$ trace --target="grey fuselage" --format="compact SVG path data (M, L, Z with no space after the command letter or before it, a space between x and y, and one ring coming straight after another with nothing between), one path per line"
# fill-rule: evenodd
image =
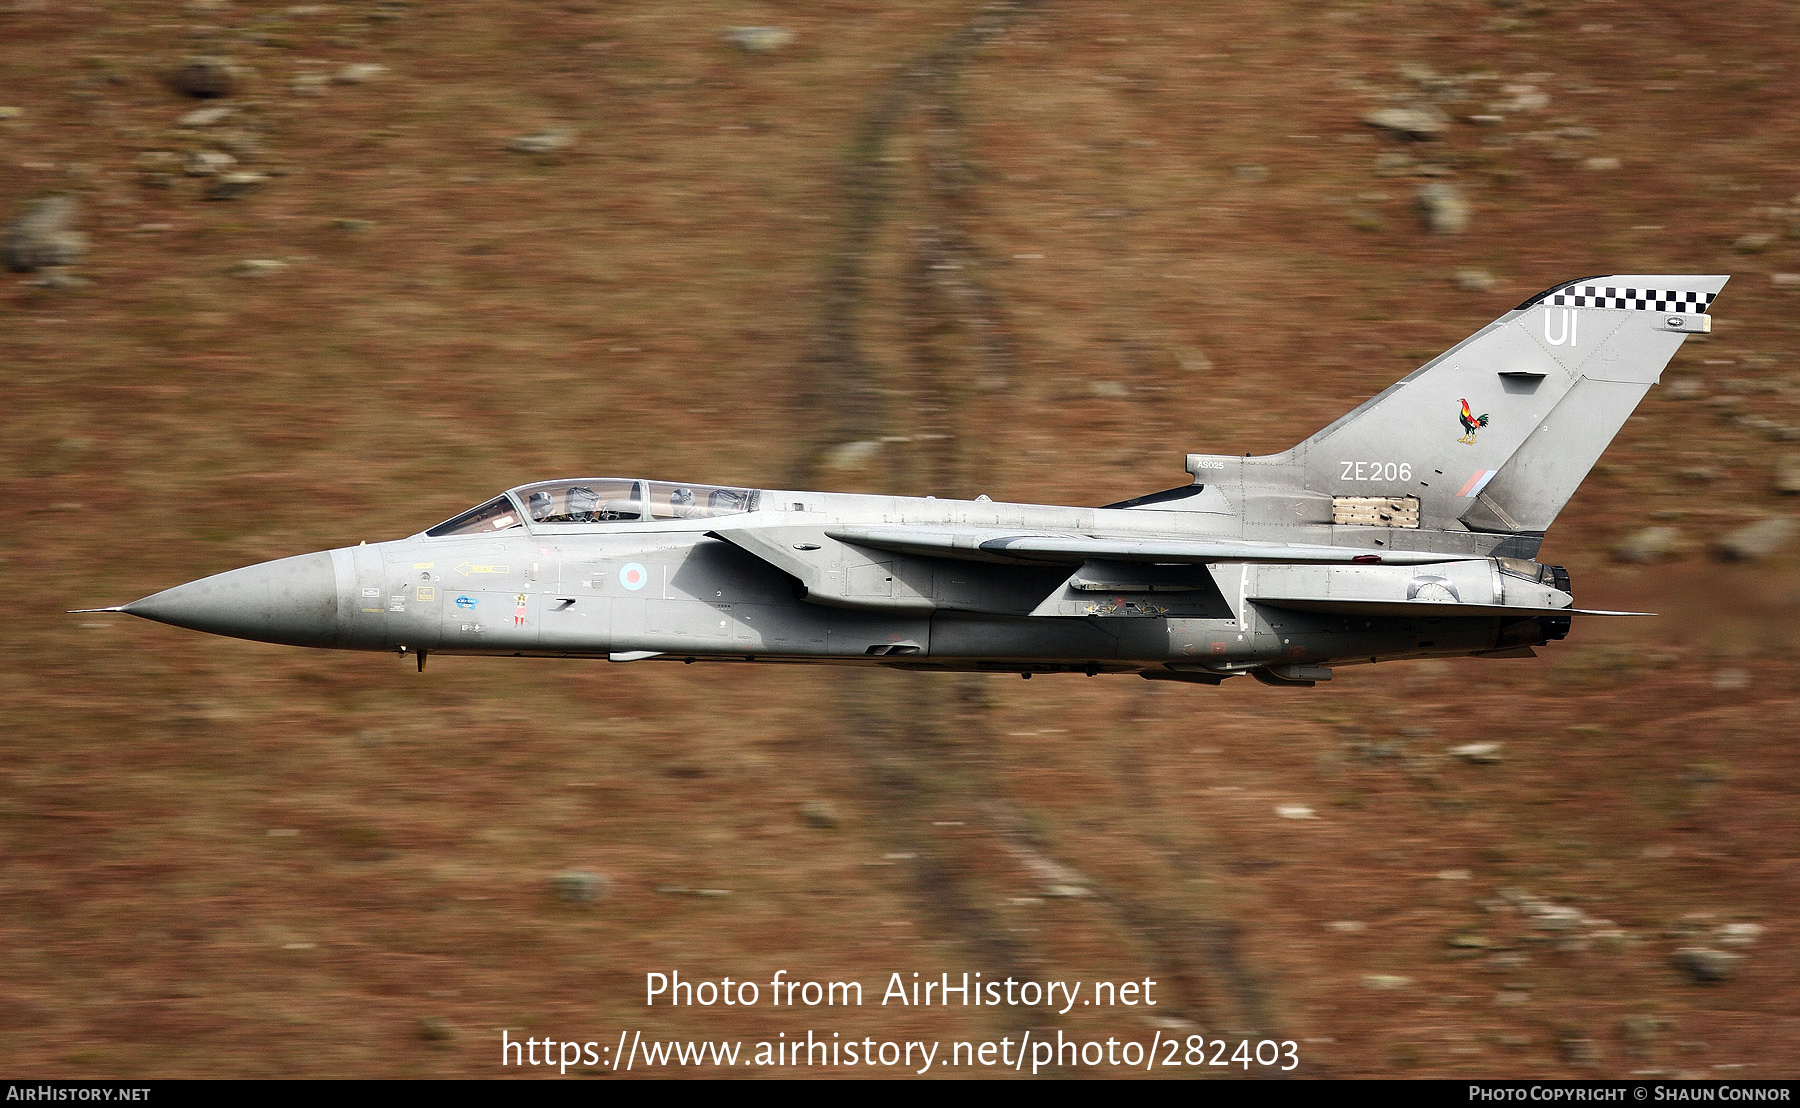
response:
M1568 595L1538 583L1539 567L1503 574L1501 560L1483 556L1497 536L1408 530L1407 542L1444 548L1436 565L1294 565L1282 559L1283 543L1382 545L1391 535L1385 528L1333 526L1330 497L1245 487L1234 463L1235 484L1197 484L1165 494L1173 500L1126 508L1084 508L959 500L763 490L753 494L755 509L717 517L528 523L524 489L508 494L519 520L494 533L413 536L266 563L192 582L125 607L134 614L214 633L302 646L444 654L857 663L936 669L1021 672L1141 672L1150 677L1211 683L1240 671L1285 684L1329 677L1324 665L1519 649L1560 636L1554 619L1508 615L1350 615L1263 603L1263 596L1356 596L1405 604L1421 579L1445 583L1461 602L1568 605ZM902 550L913 537L970 533L1075 533L1099 540L1246 540L1271 544L1268 560L1177 565L1099 557L1032 564L1011 556Z

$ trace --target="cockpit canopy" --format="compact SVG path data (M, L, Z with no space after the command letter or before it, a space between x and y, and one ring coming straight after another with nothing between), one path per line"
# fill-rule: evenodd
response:
M429 538L486 534L523 525L582 525L710 518L756 510L758 498L757 490L614 478L588 478L542 482L520 487L424 532Z

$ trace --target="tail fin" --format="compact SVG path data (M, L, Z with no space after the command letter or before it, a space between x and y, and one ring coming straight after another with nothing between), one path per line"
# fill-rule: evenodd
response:
M1535 296L1278 458L1302 471L1307 489L1340 497L1417 496L1421 526L1528 535L1546 530L1688 335L1710 331L1709 307L1728 276L1617 275L1578 279Z

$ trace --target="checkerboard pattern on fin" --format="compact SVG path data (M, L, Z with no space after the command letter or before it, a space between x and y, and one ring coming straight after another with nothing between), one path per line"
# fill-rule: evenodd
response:
M1550 296L1546 302L1552 306L1601 308L1651 311L1693 315L1706 313L1715 294L1701 292L1626 288L1590 285L1571 285Z

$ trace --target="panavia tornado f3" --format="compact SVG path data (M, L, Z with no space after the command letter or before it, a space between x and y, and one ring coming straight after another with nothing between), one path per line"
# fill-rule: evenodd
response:
M1574 615L1601 614L1574 608L1567 570L1535 561L1544 533L1685 338L1710 331L1709 308L1727 276L1619 275L1578 279L1538 294L1295 447L1269 456L1189 454L1190 484L1098 508L740 488L611 477L560 479L521 486L411 537L291 557L214 575L109 610L215 634L298 646L412 653L422 670L428 654L853 664L927 670L1035 673L1135 673L1147 679L1213 684L1243 672L1272 685L1312 685L1341 665L1433 656L1517 657L1567 635Z

